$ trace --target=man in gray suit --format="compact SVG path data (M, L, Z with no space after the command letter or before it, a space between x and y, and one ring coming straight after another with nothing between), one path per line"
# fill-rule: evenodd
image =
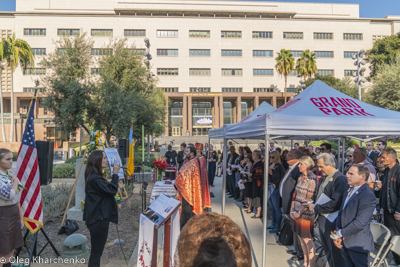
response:
M334 244L340 249L344 259L346 267L351 267L355 266L360 267L369 267L369 253L374 250L373 236L370 230L370 224L372 215L376 205L376 198L374 194L369 188L367 183L369 176L369 169L364 165L356 164L349 169L346 175L347 180L350 187L347 196L344 196L343 203L338 215L336 222L337 229L336 234L339 238L335 240Z

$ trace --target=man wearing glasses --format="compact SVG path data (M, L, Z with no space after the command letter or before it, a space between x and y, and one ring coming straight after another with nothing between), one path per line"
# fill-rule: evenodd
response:
M379 157L381 156L383 151L386 147L387 146L387 142L385 141L379 141L377 145L379 151L378 156Z
M368 141L366 145L367 149L367 154L368 158L367 158L375 167L376 165L376 161L378 157L378 152L377 154L374 150L374 145L372 141Z
M339 164L337 160L333 154L331 152L332 147L331 144L327 143L322 143L320 147L321 147L321 153L327 153L331 155L334 158L335 162L335 166L337 170L339 168Z

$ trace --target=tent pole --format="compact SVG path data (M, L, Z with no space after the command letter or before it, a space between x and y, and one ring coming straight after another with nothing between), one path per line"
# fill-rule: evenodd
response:
M340 137L337 141L338 147L337 153L338 157L338 166L340 170L340 160L342 156L340 154L340 146L341 142L339 141L341 141Z
M222 212L221 210L222 215L225 215L225 202L226 192L225 194L226 188L226 183L227 175L226 171L227 167L227 140L225 137L223 140L223 172L222 191L222 206L221 204Z
M263 256L262 260L263 262L262 267L266 267L267 262L266 260L266 256L267 232L266 234L267 228L267 218L268 205L267 207L268 201L268 177L269 157L269 146L270 148L269 139L269 134L266 134L265 138L266 150L265 148L264 175L264 188L263 209L263 252L262 256Z
M345 146L345 138L346 137L342 138L342 144L343 148L342 155L342 173L344 169L344 165L345 157L344 159L345 149L346 149Z
M293 140L291 140L291 149L293 149Z

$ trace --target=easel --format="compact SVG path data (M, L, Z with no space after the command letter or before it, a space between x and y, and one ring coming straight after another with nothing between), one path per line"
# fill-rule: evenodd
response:
M157 262L158 234L158 230L160 227L164 225L164 238L163 243L164 241L163 256L163 267L168 267L170 266L171 242L170 244L171 234L171 216L177 212L182 204L179 204L169 215L158 227L155 223L155 225L154 229L153 246L152 263L151 267L157 267Z
M40 255L47 246L49 243L55 253L58 257L62 257L43 229L43 227L42 226L39 230L40 230L44 236L46 238L47 242L37 254L37 243L38 235L39 231L38 230L35 234L34 232L32 243L29 249L26 243L26 240L28 235L30 231L29 232L28 228L24 236L24 246L29 254L29 260L28 267L30 266L33 258L34 257L40 256ZM17 258L19 255L23 247L19 247L21 248L18 248L15 257Z

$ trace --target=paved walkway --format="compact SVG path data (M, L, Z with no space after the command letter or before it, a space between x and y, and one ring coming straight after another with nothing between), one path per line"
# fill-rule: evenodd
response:
M252 253L254 267L263 267L262 258L263 236L263 222L259 219L253 219L250 217L254 214L248 214L244 212L241 202L237 202L231 198L226 198L225 214L233 220L244 232L250 242ZM292 249L293 247L278 246L276 242L276 235L273 235L267 232L267 248L266 246L267 267L288 266L301 266L302 263L290 261L291 255L286 253L286 249ZM221 213L222 193L222 177L215 177L215 182L214 180L215 187L211 187L211 193L212 191L216 197L211 198L212 202L212 212Z

